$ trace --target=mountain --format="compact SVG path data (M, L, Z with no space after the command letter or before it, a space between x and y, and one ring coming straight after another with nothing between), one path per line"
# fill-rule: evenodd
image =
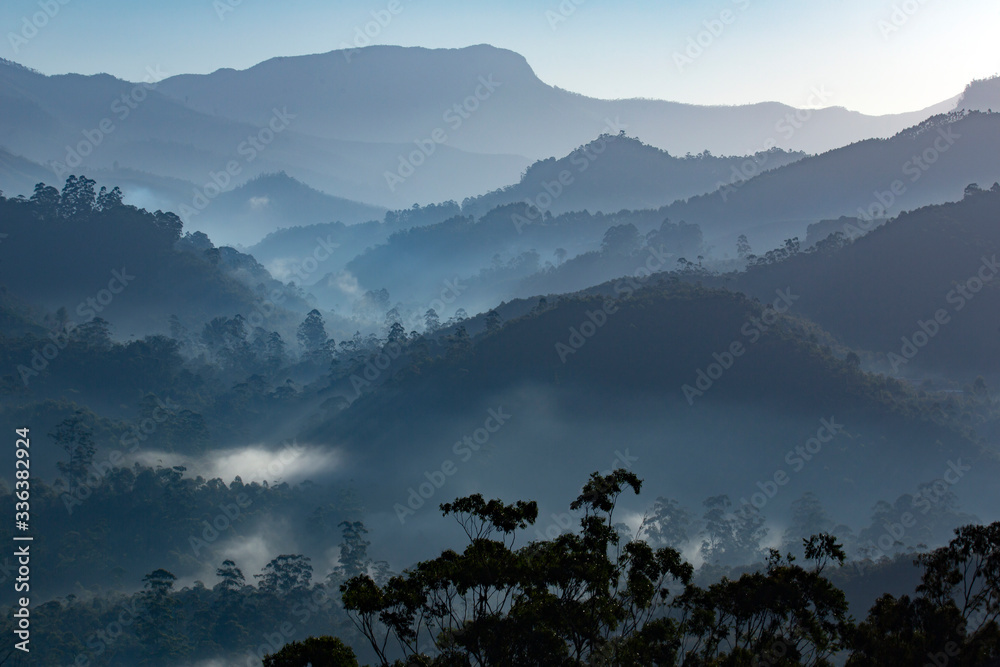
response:
M128 168L192 183L182 198L169 206L190 224L220 194L259 175L283 171L305 183L337 197L398 208L419 201L424 203L457 199L513 181L531 161L504 151L489 155L471 153L446 145L435 145L433 156L395 182L385 176L399 171L415 149L411 136L396 143L383 138L369 143L352 137L340 140L309 134L298 117L303 112L287 102L273 107L259 124L233 120L195 111L161 92L167 84L153 80L160 74L152 72L148 82L131 83L106 75L72 75L46 76L14 64L0 63L0 100L5 112L0 118L0 148L48 167L60 181L72 173ZM254 243L259 238L238 240Z
M16 199L0 199L5 238L0 239L0 283L11 296L45 313L59 313L51 327L57 330L68 322L80 327L102 320L110 324L110 333L121 339L169 332L172 314L194 329L219 315L241 315L254 326L268 326L269 330L290 328L289 311L307 309L293 290L286 291L250 258L230 249L218 249L203 235L181 237L181 222L174 214L147 211L119 203L95 205L92 181L91 188L68 186L61 197L53 187L27 202Z
M323 281L309 287L322 303L342 305L348 284L355 291L387 289L393 303L422 317L427 308L435 308L442 317L462 307L472 311L487 310L502 300L552 292L571 292L647 266L659 266L659 271L674 267L676 259L686 254L696 258L703 244L700 228L666 220L664 209L626 210L609 213L574 212L542 218L528 204L517 203L496 207L478 219L460 215L436 224L410 228L393 233L383 243L364 250L346 264L343 276L325 276Z
M270 233L259 242L249 248L248 252L261 261L273 274L300 284L312 284L328 273L339 274L349 261L368 250L383 243L394 233L402 230L436 224L456 216L461 212L457 203L450 201L423 207L416 205L408 209L386 212L382 219L348 225L338 221L282 228Z
M652 494L665 494L691 506L716 493L748 498L782 470L792 481L766 502L765 516L776 516L806 490L837 503L838 520L856 523L879 497L894 497L941 475L955 457L984 466L957 491L964 500L988 491L997 461L940 412L937 399L922 398L896 380L868 374L840 359L824 343L831 338L812 324L788 315L759 326L766 308L782 297L771 294L764 305L741 294L655 280L639 285L624 279L610 282L594 295L567 295L469 341L456 334L422 342L406 351L417 363L395 362L369 374L362 365L332 384L327 393L350 404L300 436L305 441L335 441L346 449L348 461L341 475L359 482L374 525L395 536L403 528L424 534L435 513L425 508L474 491L490 497L536 488L545 527L554 501L590 472L620 465L641 469ZM844 429L814 457L796 462L795 450L832 420ZM460 469L455 477L441 476L434 490L407 497L450 464ZM420 347L447 350L442 357L420 361ZM409 504L416 516L398 515Z
M485 44L458 49L376 46L304 56L274 58L244 70L223 69L207 75L178 75L161 82L163 93L199 112L259 125L268 121L274 107L287 107L297 114L296 130L329 139L407 143L430 138L435 129L445 133L451 147L483 154L511 153L537 159L566 154L602 132L618 133L621 129L673 154L702 153L746 155L776 147L815 154L865 138L889 136L934 114L953 110L955 99L912 113L873 117L836 107L806 111L774 102L735 107L701 106L654 100L599 100L571 93L541 82L522 55ZM825 106L836 99L819 89L813 93L809 106Z
M463 214L479 217L497 206L521 201L531 202L540 210L555 215L571 211L614 212L626 209L655 209L678 200L713 191L749 164L755 173L783 166L805 157L803 153L791 153L778 149L743 157L718 157L703 153L678 158L629 136L604 134L559 159L551 158L533 163L516 184L476 197L465 199L462 204Z
M980 374L994 384L1000 380L1000 316L1000 280L995 279L1000 269L996 264L1000 250L1000 185L989 189L971 190L961 201L928 207L905 213L853 241L823 242L812 252L799 253L781 261L752 267L744 274L730 277L726 284L762 299L777 289L791 288L799 297L794 310L811 318L847 344L872 353L865 358L872 367L894 375L918 378L935 374L970 383ZM849 237L858 230L856 221L845 220L839 231Z
M956 106L957 109L962 109L984 111L1000 110L1000 75L971 82L966 88Z
M936 116L886 139L868 139L787 165L741 181L728 182L714 192L674 203L665 209L668 216L701 225L707 241L725 250L734 247L739 234L746 234L754 247L771 248L780 245L783 239L805 235L808 224L842 216L878 218L895 215L900 212L960 198L969 183L992 183L1000 178L1000 114L973 111Z
M387 209L332 196L312 188L289 176L284 171L273 174L263 174L221 194L204 213L204 220L197 220L198 227L212 238L225 242L235 239L259 239L291 222L301 225L335 221L350 224L382 219Z

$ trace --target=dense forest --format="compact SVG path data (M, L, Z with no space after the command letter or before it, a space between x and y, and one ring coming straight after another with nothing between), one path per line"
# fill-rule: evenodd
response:
M275 7L229 0L194 8L107 0L95 14L64 0L12 0L0 8L16 60L0 57L0 415L8 465L1 472L0 667L649 667L998 667L1000 655L1000 78L983 69L996 12L966 4L903 3L890 8L733 1L713 10L697 3L561 3L547 7L419 6L393 0L378 6ZM436 33L491 39L514 29L526 48L544 34L544 58L488 45L425 49ZM569 75L616 98L600 99L558 87ZM344 39L334 52L273 57L275 47L298 53ZM712 105L647 98L659 91Z
M512 300L475 316L424 311L418 328L383 294L366 294L353 317L314 307L313 295L275 278L253 256L185 231L177 216L124 205L120 191L74 175L61 190L39 183L32 196L0 199L7 236L0 245L5 285L0 306L4 398L0 418L9 431L30 423L39 468L31 486L32 514L40 536L32 554L44 577L33 585L35 630L47 638L32 657L46 664L170 665L475 664L811 664L914 664L943 654L951 664L978 665L1000 654L998 524L982 525L976 515L995 502L996 455L990 444L998 413L988 379L970 376L961 392L890 377L833 296L815 296L814 275L827 290L839 290L836 271L862 283L884 244L904 232L912 245L898 270L904 284L941 282L991 247L999 193L970 186L961 202L907 213L858 238L841 233L802 250L796 240L759 257L742 247L746 271L722 274L688 260L660 264L657 247L700 248L700 229L664 219L646 235L610 219L599 250L569 258L558 271L579 276L624 275L580 292ZM528 455L541 464L510 488L548 488L542 499L506 504L460 488L496 485L494 470ZM447 207L387 215L403 229L385 241L416 249L438 226L489 225L489 220L433 223ZM572 463L559 452L580 436L574 432L547 443L538 430L573 421L586 427L588 412L622 428L596 426ZM438 469L413 477L444 423L471 434ZM385 552L407 524L436 543L457 545L430 559L419 549ZM685 453L685 469L670 466L678 451L646 430L714 444ZM892 282L849 299L892 300ZM439 507L461 531L438 527L426 508ZM241 455L252 465L245 482L226 462ZM933 292L914 290L913 312L928 310ZM497 436L478 437L483 414L494 420ZM14 581L15 561L7 557L0 568L3 581ZM598 473L587 467L604 451L612 466ZM17 487L4 483L0 502L14 505ZM867 473L854 465L859 446L873 465ZM565 470L564 478L544 483L552 465ZM73 253L86 243L96 248L83 259ZM464 484L447 481L462 466ZM567 509L556 497L577 496ZM712 380L712 363L727 371Z

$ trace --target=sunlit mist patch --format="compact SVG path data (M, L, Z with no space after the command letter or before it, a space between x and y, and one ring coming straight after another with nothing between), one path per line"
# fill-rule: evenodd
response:
M257 445L216 451L196 459L174 454L159 452L145 452L136 455L134 460L145 465L166 467L183 466L189 476L200 475L208 479L218 478L228 483L239 476L244 483L266 481L270 484L283 482L294 483L320 476L335 470L343 463L343 456L339 450L297 443L287 443L282 448L272 449Z

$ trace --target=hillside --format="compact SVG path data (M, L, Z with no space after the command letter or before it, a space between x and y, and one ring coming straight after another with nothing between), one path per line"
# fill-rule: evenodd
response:
M259 273L244 283L235 267L230 267L206 237L196 244L181 238L182 224L177 216L159 211L152 213L105 197L105 187L95 200L94 182L83 177L78 181L71 178L61 193L53 187L40 188L30 201L0 199L0 213L7 236L0 245L0 283L14 297L52 313L64 308L62 317L80 325L100 318L112 324L114 336L121 338L166 332L171 314L191 324L207 321L220 314L250 314L261 309L262 297L253 289L265 276ZM288 308L300 308L305 305L291 293L280 307L269 310L270 326L283 325Z
M726 493L735 499L756 492L755 480L768 481L777 469L789 471L794 448L815 435L822 419L834 418L845 429L811 464L796 467L793 482L768 504L767 516L780 516L807 489L838 504L838 520L857 525L874 501L904 493L920 480L935 479L956 455L992 471L997 462L966 437L936 399L921 399L897 381L865 374L818 343L827 335L809 323L782 317L766 332L751 323L764 314L761 304L741 295L671 283L654 284L645 290L623 278L605 286L622 297L611 303L604 297L565 297L473 340L467 349L456 335L440 343L453 347L443 360L422 363L413 369L394 365L339 414L303 434L304 439L334 439L351 453L345 473L365 486L376 526L393 523L393 504L406 502L406 485L424 482L421 472L439 470L443 459L460 461L461 473L440 494L445 500L474 490L491 495L495 489L545 489L541 508L590 471L607 467L619 451L636 457L654 494L664 490L693 506L711 494ZM464 454L463 441L501 408L509 423ZM958 491L964 501L991 488L984 472ZM719 359L730 367L706 387L698 376ZM346 376L329 394L353 398L352 384ZM743 343L743 354L725 361L733 342ZM685 384L705 391L699 395L685 392ZM378 475L367 473L378 460Z
M768 149L768 139L781 149L817 153L866 138L889 136L928 117L954 109L954 99L925 110L886 116L869 116L837 107L809 110L809 122L794 130L786 119L797 110L785 104L765 103L737 106L699 106L659 100L604 100L589 98L541 82L523 55L484 44L457 49L432 49L381 45L345 51L271 59L244 70L222 69L207 75L178 75L162 81L162 92L198 111L254 124L265 123L275 105L296 109L300 131L331 139L408 143L429 137L436 127L447 133L450 146L477 153L511 153L535 160L565 154L602 132L624 130L678 156L708 150L714 154L745 155ZM821 92L812 95L810 106L823 107L831 101Z
M390 187L385 175L400 169L400 162L415 149L412 136L395 142L382 139L366 142L349 133L343 140L310 134L303 122L302 110L287 100L272 106L259 122L235 120L196 110L164 94L167 82L156 80L164 74L153 70L146 81L129 82L106 75L83 76L74 74L47 76L13 64L0 63L0 102L6 112L0 117L0 148L52 168L58 179L75 172L128 168L193 183L180 198L171 198L166 207L179 213L189 225L196 222L182 206L196 210L197 194L214 201L218 189L225 191L260 175L282 171L335 197L395 208L463 197L511 182L531 161L502 150L490 155L467 152L448 145L437 146L433 158L421 164L416 172Z
M1000 178L1000 113L969 112L938 116L886 139L873 139L848 145L762 174L747 181L723 187L717 191L672 204L666 211L670 217L701 225L707 240L724 249L733 248L738 234L746 234L753 246L771 248L780 245L784 238L805 237L807 224L826 219L861 215L879 217L959 198L968 183L992 183Z
M655 209L675 201L716 190L720 183L729 182L734 173L742 176L745 169L748 176L794 162L806 156L802 153L791 153L778 149L743 157L716 157L706 153L676 157L629 136L604 134L559 159L551 158L534 163L526 171L518 183L480 196L465 199L462 204L463 214L479 217L497 206L518 202L531 202L540 210L556 215L569 211L614 212L626 209Z
M778 263L755 267L732 280L733 287L761 297L780 287L791 286L802 297L795 307L849 344L875 353L880 368L906 376L928 372L944 374L969 381L981 374L995 381L1000 363L1000 348L996 345L1000 334L1000 283L992 281L994 254L1000 252L1000 186L989 190L972 191L958 202L927 207L906 213L844 246L828 245L826 250L800 254ZM915 357L900 360L904 339L921 338L921 321L935 332ZM934 317L941 309L948 319L944 324L934 325ZM895 364L887 355L896 354Z

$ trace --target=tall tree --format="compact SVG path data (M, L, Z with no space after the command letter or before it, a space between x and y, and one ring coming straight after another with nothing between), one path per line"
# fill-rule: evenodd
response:
M298 589L308 588L311 582L313 569L307 556L284 554L272 559L259 574L254 575L259 581L260 591L278 594L285 594Z
M50 436L57 445L67 452L68 458L67 462L59 461L57 466L61 472L69 477L72 482L79 483L83 482L95 456L96 448L92 429L86 422L85 415L82 410L77 410L74 414L60 422Z
M434 308L429 308L424 315L425 333L432 333L441 327L440 317Z
M44 183L37 183L34 188L34 192L30 200L34 206L36 214L41 218L46 220L56 218L59 213L60 196L59 192L56 188L49 186Z
M267 655L263 658L263 667L357 667L358 663L354 651L339 639L327 636L316 638L311 637L301 642L295 641L284 646L277 654Z
M297 338L300 344L304 349L307 355L316 355L321 353L326 347L328 336L325 328L325 324L321 314L316 308L309 312L304 320L299 326L297 332Z

